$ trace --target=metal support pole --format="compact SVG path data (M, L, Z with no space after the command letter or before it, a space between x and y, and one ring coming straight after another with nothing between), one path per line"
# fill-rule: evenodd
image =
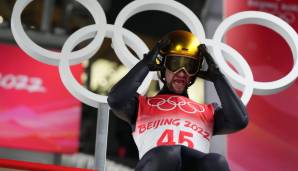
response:
M109 118L109 108L108 104L104 103L100 103L98 108L97 123L96 139L95 154L95 169L98 171L105 171L106 161L107 142Z
M45 32L49 32L51 28L51 21L54 8L55 2L55 0L44 0L44 9L42 15L41 27L41 31Z

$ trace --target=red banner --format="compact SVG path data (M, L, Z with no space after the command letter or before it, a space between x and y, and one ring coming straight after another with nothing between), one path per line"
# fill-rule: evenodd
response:
M233 171L262 171L267 170L274 171L278 171L282 170L291 171L297 170L298 147L298 115L296 109L298 102L298 83L297 81L286 90L274 95L264 96L254 96L248 105L248 109L250 122L248 127L245 130L228 137L228 156L231 167ZM256 81L274 81L283 77L290 71L293 65L292 55L289 47L283 38L276 33L269 29L258 25L243 25L232 29L226 35L226 42L241 53L248 62L252 69ZM241 11L252 10L262 11L270 13L280 17L289 23L294 29L298 30L298 4L297 0L226 0L224 4L224 13L225 17Z
M31 162L14 160L6 159L0 159L0 170L8 170L9 167L9 171L11 169L18 169L18 171L24 170L29 171L27 170L34 171L94 171L96 170L87 169L83 169L79 168L69 167L54 165L46 164ZM8 169L1 169L3 168L7 168Z
M0 44L0 49L1 53L0 58L0 141L0 147L16 148L32 150L69 153L78 151L79 142L79 131L81 107L80 102L70 95L63 85L60 79L57 67L41 63L31 58L16 46ZM82 72L82 66L78 65L71 68L73 73L78 81Z

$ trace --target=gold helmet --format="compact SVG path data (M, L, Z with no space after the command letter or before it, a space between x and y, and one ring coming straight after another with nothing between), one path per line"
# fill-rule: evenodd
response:
M171 43L167 46L162 49L161 48L160 54L164 56L175 56L188 57L196 59L198 59L200 58L198 53L198 47L200 44L199 40L197 39L195 35L190 32L181 30L177 30L169 33L161 39L163 40L165 39L170 40Z
M177 72L181 70L184 70L189 76L193 76L197 74L197 73L201 67L203 59L199 52L198 47L200 44L199 40L192 33L187 31L178 30L169 33L161 39L161 41L165 41L166 40L171 42L166 46L164 47L160 50L161 57L162 55L164 58L162 62L163 68L164 68L161 72L161 77L164 78L165 67L167 69L168 69L173 72Z

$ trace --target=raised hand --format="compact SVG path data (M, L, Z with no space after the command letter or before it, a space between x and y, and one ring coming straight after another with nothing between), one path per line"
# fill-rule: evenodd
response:
M207 50L207 46L206 48L205 44L200 44L198 47L199 55L203 57L206 62L208 66L208 67L207 71L199 71L197 75L197 76L207 80L212 81L216 80L219 76L222 76L222 74L219 69L217 64L215 62L210 54Z
M157 71L161 70L162 66L162 62L163 58L161 55L159 55L161 49L162 49L170 44L170 40L166 39L164 39L156 43L156 45L146 54L144 54L144 57L142 61L147 65L150 71Z

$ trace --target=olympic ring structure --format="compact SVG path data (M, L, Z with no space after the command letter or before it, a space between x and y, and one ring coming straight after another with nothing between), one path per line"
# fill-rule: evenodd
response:
M178 107L180 110L190 114L193 114L199 112L203 112L206 110L201 106L194 104L196 103L191 102L187 102L182 98L179 96L172 96L168 98L154 97L147 100L147 104L150 106L155 107L160 110L163 111L170 111L175 109ZM177 103L171 99L175 99L176 97L178 101ZM191 110L190 112L186 107L190 108ZM172 106L170 107L166 107L166 105ZM185 108L183 107L184 105L185 107Z
M94 18L95 24L83 27L74 33L68 38L63 47L61 53L48 50L39 46L28 37L23 28L21 22L21 14L24 9L32 0L17 0L14 7L11 20L11 26L13 35L18 45L31 57L41 62L51 65L55 65L59 67L59 72L63 83L70 93L84 103L97 108L99 103L106 103L107 97L93 93L87 90L75 80L68 66L80 63L84 60L91 58L99 49L105 37L111 38L113 48L120 61L129 68L132 68L143 56L149 50L145 43L136 35L122 27L127 19L140 12L151 10L156 10L168 13L175 16L185 23L192 32L210 49L217 64L230 81L233 87L243 92L241 99L246 105L253 94L264 95L273 94L285 89L295 81L298 76L297 60L298 50L298 36L294 29L283 20L275 16L268 13L255 11L248 11L237 13L225 19L218 27L212 39L206 39L205 32L201 22L191 10L174 0L136 0L128 4L121 10L116 19L114 25L107 24L105 14L100 4L95 0L76 0L84 6L91 14ZM284 38L290 47L292 54L294 63L293 67L289 73L281 79L270 82L258 82L254 80L252 72L246 61L238 52L228 45L221 42L226 31L231 28L244 24L257 24L269 28L276 32ZM143 93L147 90L150 81L155 78L155 73L150 72L137 92ZM85 47L77 51L73 51L74 47L81 42L93 38L93 40ZM133 49L137 55L138 59L127 49L126 45ZM238 73L234 71L228 66L227 62L231 63L236 69Z

